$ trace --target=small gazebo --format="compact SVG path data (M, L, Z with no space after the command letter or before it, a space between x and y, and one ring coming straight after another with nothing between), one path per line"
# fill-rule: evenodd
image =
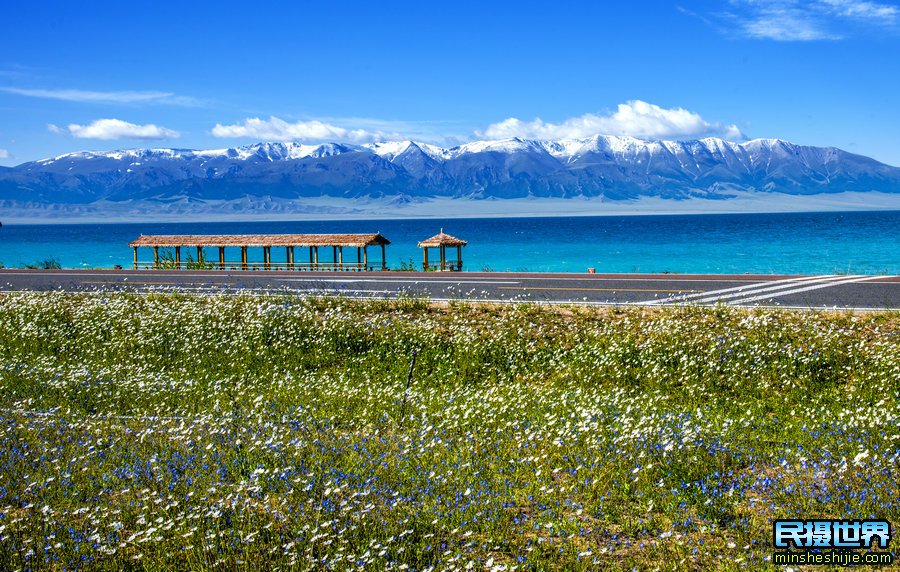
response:
M418 247L423 248L424 255L423 262L423 269L426 271L430 270L445 271L461 271L463 266L462 255L462 247L467 245L466 241L444 233L442 228L440 233L432 237L418 243ZM439 265L429 265L428 248L439 248ZM447 260L446 251L447 247L455 247L457 256L455 261L451 261Z

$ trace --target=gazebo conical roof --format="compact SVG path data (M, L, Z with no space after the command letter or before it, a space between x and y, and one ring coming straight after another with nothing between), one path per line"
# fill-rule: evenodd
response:
M418 247L422 248L427 247L454 246L463 246L467 245L467 241L458 238L445 233L441 229L441 232L433 236L418 243Z

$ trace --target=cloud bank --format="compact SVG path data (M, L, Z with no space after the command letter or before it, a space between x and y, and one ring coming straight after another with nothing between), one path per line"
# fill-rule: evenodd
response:
M6 159L10 157L10 153L5 149L0 148L0 159Z
M843 39L852 27L884 28L895 27L900 19L900 10L897 6L865 0L732 0L730 9L721 15L727 27L739 35L750 38L789 42L799 42Z
M514 117L490 125L482 131L476 131L476 136L487 139L501 139L515 137L534 139L573 139L590 137L597 134L627 136L645 139L665 139L696 138L704 136L716 136L731 139L745 139L737 126L708 121L698 114L679 107L668 109L639 100L633 100L619 105L614 113L606 115L587 114L567 119L559 123L549 123L537 118L531 121L523 121Z
M21 96L73 102L119 104L162 104L188 106L199 105L199 100L190 97L180 96L170 92L154 91L96 91L72 89L31 89L11 87L1 87L0 91Z
M133 139L148 140L171 139L180 137L180 133L176 131L152 124L139 125L118 119L100 119L86 125L71 124L67 126L68 132L74 137L84 139L114 140L121 139ZM51 124L47 128L52 132L59 133L64 131L57 126Z
M484 129L474 131L473 136L479 139L502 139L516 137L531 139L553 139L586 138L599 134L630 136L646 139L671 139L716 136L734 140L744 139L742 132L735 126L707 120L698 114L682 108L665 108L639 100L633 100L619 105L614 113L606 115L587 114L567 119L560 123L549 123L537 118L529 122L513 117L491 124ZM376 129L349 128L318 120L289 122L273 116L267 119L249 118L240 123L227 125L217 123L210 132L216 138L238 138L275 141L298 141L311 142L334 141L362 143L413 138L409 133L404 134Z
M218 138L248 138L262 140L285 141L344 141L356 143L364 143L380 141L390 138L403 138L400 134L362 129L350 129L317 120L301 121L290 123L279 118L272 116L268 119L254 118L247 118L242 123L229 125L216 124L211 131L212 135Z

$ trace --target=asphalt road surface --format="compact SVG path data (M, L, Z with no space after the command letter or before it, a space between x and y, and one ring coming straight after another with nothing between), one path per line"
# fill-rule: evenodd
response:
M825 276L725 275L564 274L510 273L330 272L147 270L42 270L2 269L0 273L0 291L47 290L83 291L126 290L146 292L176 290L206 292L286 292L367 297L421 296L436 300L530 301L534 302L656 306L673 305L713 305L718 304L815 309L900 309L900 276L829 275Z

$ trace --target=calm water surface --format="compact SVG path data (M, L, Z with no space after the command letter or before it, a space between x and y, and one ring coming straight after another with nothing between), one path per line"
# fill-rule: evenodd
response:
M393 243L387 248L388 264L394 268L407 261L421 263L421 252L416 243L443 230L470 242L463 252L465 270L585 272L589 266L600 272L749 273L809 273L900 274L900 211L882 212L584 217L417 220L191 223L144 223L52 225L4 225L0 230L0 263L12 268L54 258L67 268L131 266L132 252L126 244L141 234L350 233L380 232ZM273 249L273 261L284 261L284 249ZM251 260L262 260L262 249L251 249ZM239 260L239 250L228 249L228 260ZM141 251L141 260L151 261L151 251ZM298 249L298 262L305 261L305 251ZM210 249L206 256L216 261L218 254ZM323 259L330 256L330 249L321 249Z

